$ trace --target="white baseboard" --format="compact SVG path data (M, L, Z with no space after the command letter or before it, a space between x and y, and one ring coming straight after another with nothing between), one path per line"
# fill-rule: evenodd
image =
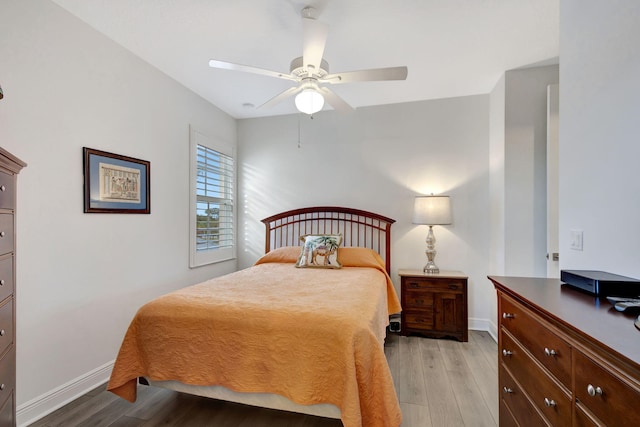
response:
M108 380L114 365L114 361L111 361L44 394L25 403L18 406L16 411L17 423L17 427L24 427L31 424L81 396Z
M497 328L495 324L489 320L485 319L469 318L469 330L477 330L484 331L488 332L493 339L497 342Z

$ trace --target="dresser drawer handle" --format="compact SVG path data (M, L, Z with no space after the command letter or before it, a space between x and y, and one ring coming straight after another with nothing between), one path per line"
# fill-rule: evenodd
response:
M420 305L424 304L424 299L416 299L414 300L416 304L420 304Z
M601 387L594 387L593 385L589 384L588 383L587 390L589 396L593 397L597 396L595 395L602 396L603 394L603 389L602 391Z
M548 356L556 356L558 354L555 350L551 349L545 347L544 352L545 355Z
M506 356L511 356L513 353L511 351L504 349L502 351L503 356L508 357Z
M448 284L448 289L455 290L456 290L460 287L456 284L450 284L449 286Z
M507 394L511 394L513 393L513 389L510 388L505 386L504 388L503 386L503 392Z
M6 189L7 188L3 185L0 186L0 191L4 192Z
M505 313L507 312L503 313L503 316L502 314L503 319L508 319L515 318L515 315L512 313Z
M5 335L5 331L6 330L2 329L0 331L0 336L4 336Z
M0 391L4 390L5 388L5 384L3 383L1 384L0 385Z
M554 407L556 406L556 402L553 399L545 398L544 401L545 406L550 407Z
M4 279L0 279L0 286L4 286L5 285L5 281Z
M3 231L1 231L0 234L0 238L3 237L5 237L6 233Z

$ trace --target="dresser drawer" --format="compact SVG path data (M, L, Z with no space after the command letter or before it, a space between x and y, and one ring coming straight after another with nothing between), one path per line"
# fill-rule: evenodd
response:
M640 411L638 407L640 403L640 391L637 384L625 380L607 369L582 353L577 351L574 356L575 372L575 394L577 401L586 407L597 417L608 425L640 425Z
M6 301L0 308L0 356L4 353L9 346L13 344L13 299L11 298Z
M14 413L14 403L15 395L12 391L4 401L0 400L0 426L15 426L16 424ZM4 392L0 390L0 396L3 396Z
M13 251L14 232L13 223L13 214L0 214L0 255Z
M457 279L437 279L437 280L425 278L405 278L405 290L409 291L414 290L429 290L435 292L441 292L445 291L454 292L463 292L464 288L464 281Z
M0 171L0 208L5 209L15 209L15 185L14 176Z
M15 352L13 349L5 354L0 360L0 402L4 401L12 395L15 387Z
M0 302L7 298L9 296L13 294L14 289L13 266L13 258L14 257L10 256L0 260Z
M535 426L541 426L550 425L539 414L525 395L518 384L505 369L501 364L499 375L499 389L501 404L510 410L505 415L501 409L500 426L503 427L506 425L517 425L524 426L528 425ZM510 422L512 417L515 421L515 423ZM506 415L506 419L502 418Z
M520 385L522 389L526 390L533 403L549 422L553 425L561 426L570 425L571 421L572 403L570 395L562 389L560 384L553 380L517 342L505 331L501 330L500 362Z
M574 422L573 427L600 427L605 425L600 423L592 417L584 407L580 403L576 403Z
M545 326L542 320L508 298L502 296L500 300L500 323L541 363L561 382L569 389L571 386L571 347L561 338Z

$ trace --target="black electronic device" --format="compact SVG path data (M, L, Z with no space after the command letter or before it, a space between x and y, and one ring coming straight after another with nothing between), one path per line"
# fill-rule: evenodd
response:
M587 270L561 270L561 281L570 286L599 297L614 296L640 297L640 280L601 271Z

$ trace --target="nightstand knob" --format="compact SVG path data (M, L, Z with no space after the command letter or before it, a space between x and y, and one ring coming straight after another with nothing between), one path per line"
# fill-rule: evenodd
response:
M511 356L513 353L511 351L504 349L502 351L503 356L508 357L506 356Z
M5 281L4 279L0 279L0 286L4 286L5 285Z
M6 233L3 231L0 232L0 237L5 237Z
M508 394L512 394L513 393L513 389L509 388L505 386L504 388L503 386L503 392Z
M0 186L0 191L4 192L6 189L7 188L3 185Z
M4 390L5 388L5 384L3 383L1 384L0 385L0 391Z
M599 387L594 387L593 385L589 384L588 383L587 390L589 396L594 397L597 395L602 396L603 394L603 390Z
M557 352L555 350L551 349L549 349L545 347L544 352L546 356L556 356L557 354Z
M504 318L502 319L506 319L515 318L515 315L511 313L505 313L507 312L503 313L502 317Z
M5 331L6 330L2 329L0 331L0 336L4 336L5 335Z
M556 406L556 402L552 399L546 398L544 400L545 406L550 407L554 407Z

